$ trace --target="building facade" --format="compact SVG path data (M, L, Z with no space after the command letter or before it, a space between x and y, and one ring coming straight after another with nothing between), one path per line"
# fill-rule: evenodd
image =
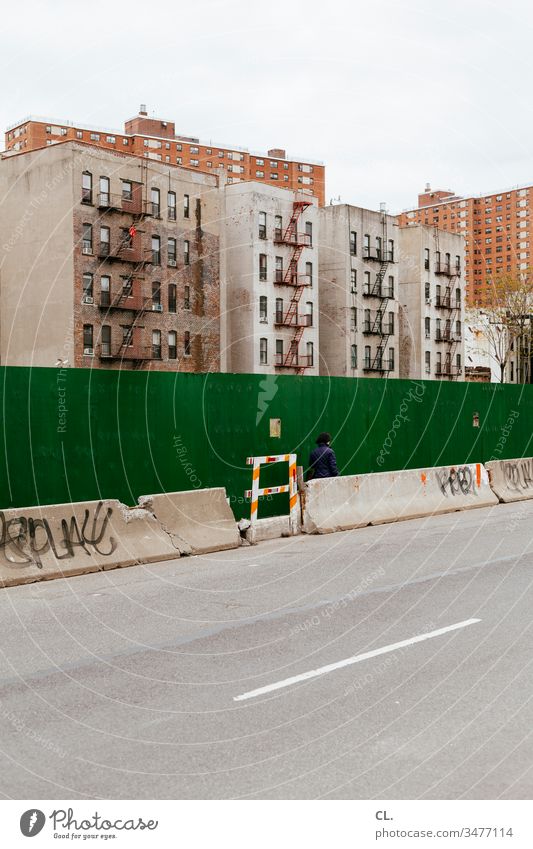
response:
M399 270L397 250L398 225L395 216L344 204L326 206L320 212L319 271L320 311L320 373L326 375L361 377L399 377L398 324L398 276Z
M7 154L23 153L68 141L76 141L170 165L184 166L208 174L223 174L225 182L255 181L293 190L317 198L320 205L325 203L325 169L323 164L308 159L288 158L284 149L274 148L265 153L254 153L238 147L202 142L196 138L176 134L174 122L147 117L146 106L142 105L139 114L126 122L123 132L73 124L69 121L60 122L45 118L29 117L11 126L5 133L5 146Z
M466 288L466 301L469 306L482 306L486 301L486 293L492 279L499 274L517 275L530 267L531 205L533 201L533 186L525 186L473 197L460 197L449 191L432 191L429 185L418 197L418 207L399 214L398 219L401 226L424 224L436 227L441 230L459 233L465 237L465 256L464 273Z
M226 185L224 192L224 232L222 246L222 259L227 287L227 313L223 320L226 327L228 371L249 373L318 375L319 368L318 249L318 209L316 200L303 195L253 183Z
M51 366L64 363L79 367L196 371L223 370L220 314L226 310L219 266L220 197L214 177L72 142L0 161L0 218L4 240L1 248L0 283L0 359L2 364Z
M429 226L420 225L399 228L399 295L400 305L399 378L463 380L465 363L464 342L464 238L458 234L437 230Z

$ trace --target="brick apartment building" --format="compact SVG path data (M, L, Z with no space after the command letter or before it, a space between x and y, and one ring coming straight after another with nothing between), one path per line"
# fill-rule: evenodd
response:
M108 368L151 368L157 370L206 371L222 369L220 315L225 309L219 271L220 194L216 177L74 142L67 143L0 161L0 219L3 237L0 270L0 359L2 364L51 366L66 360L71 366Z
M174 122L147 117L146 106L142 105L139 114L126 122L123 132L108 130L37 117L29 117L11 126L5 134L5 155L23 153L68 141L76 141L166 164L184 166L208 174L224 175L224 182L230 183L250 180L293 190L317 198L320 206L325 204L325 169L323 164L307 159L288 158L284 149L275 148L263 153L254 153L238 147L202 142L196 138L176 135Z
M533 199L533 186L527 186L474 197L460 197L450 191L432 190L428 185L423 193L419 194L417 208L402 212L398 217L401 226L423 224L437 227L442 230L462 234L465 238L465 267L466 301L469 306L482 306L486 299L486 292L491 280L500 273L515 274L530 267L530 229L533 224L530 220L530 203Z

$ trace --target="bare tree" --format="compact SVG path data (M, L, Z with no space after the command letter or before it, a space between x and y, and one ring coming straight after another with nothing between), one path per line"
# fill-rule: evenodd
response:
M504 383L507 364L516 352L519 381L525 356L529 357L531 326L531 318L533 311L533 272L528 269L514 274L499 274L491 281L487 290L485 302L482 310L486 317L485 333L489 344L491 355L500 367L500 382ZM529 370L529 360L523 376L526 377Z

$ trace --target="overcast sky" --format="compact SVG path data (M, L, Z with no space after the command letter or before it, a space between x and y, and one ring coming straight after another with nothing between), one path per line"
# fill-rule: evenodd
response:
M274 146L285 147L288 153L325 161L327 168L327 197L374 208L384 200L392 213L412 205L428 180L434 188L450 188L461 194L473 194L533 181L532 36L533 12L525 0L441 0L354 0L350 2L221 0L159 1L73 0L23 1L3 5L2 86L0 112L2 128L30 114L119 128L145 102L151 115L176 121L176 132L262 151Z

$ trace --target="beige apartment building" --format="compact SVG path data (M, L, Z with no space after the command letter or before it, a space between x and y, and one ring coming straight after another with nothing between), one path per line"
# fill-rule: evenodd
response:
M158 370L203 371L224 369L225 342L221 337L220 314L225 312L225 289L221 284L219 264L220 196L215 177L71 141L0 160L0 219L2 226L0 277L0 360L2 364L50 366L66 363L76 367L123 368L150 368Z
M398 298L399 268L397 249L398 229L396 218L383 210L379 212L345 204L329 205L320 210L319 264L321 374L336 376L367 377L399 377Z
M225 221L222 248L222 259L227 286L227 314L224 318L226 329L228 370L234 372L274 374L296 374L317 375L319 371L318 251L317 246L319 213L316 199L256 183L226 185L224 192L225 202L224 213Z
M438 230L428 226L419 225L399 228L400 283L399 288L400 314L400 341L399 376L403 378L426 379L463 380L465 363L464 342L464 316L465 294L464 263L464 236L455 233Z

